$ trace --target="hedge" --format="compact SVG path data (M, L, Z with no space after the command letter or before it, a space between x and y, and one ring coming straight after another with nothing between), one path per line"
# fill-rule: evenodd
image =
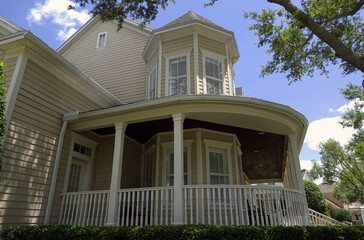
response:
M341 239L350 240L364 240L364 226L334 226L330 227L312 226L304 226L306 227L294 226L289 227L283 226L268 226L264 227L250 226L228 226L206 225L189 225L167 226L157 226L159 225L140 227L98 227L90 226L90 227L76 226L48 225L50 226L25 226L3 229L0 234L3 240L46 240L50 239L55 240L86 240L126 239L146 239L150 240L165 239L191 239L195 240L210 239L227 239L240 239L251 240L255 239L264 240L286 240L291 239L304 240L308 239L327 240Z

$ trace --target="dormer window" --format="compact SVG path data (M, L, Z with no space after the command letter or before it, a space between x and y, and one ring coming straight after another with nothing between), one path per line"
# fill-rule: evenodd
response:
M188 92L188 68L189 60L188 62L189 56L187 55L183 55L181 56L167 58L167 67L168 69L166 73L167 77L167 81L168 87L168 92L165 94L170 96L177 95L187 94Z
M206 86L206 93L209 94L222 94L224 93L223 88L224 77L223 70L223 61L220 59L204 56L204 74Z
M107 32L102 32L104 33L99 33L98 35L98 39L96 48L104 48L106 45L106 40Z

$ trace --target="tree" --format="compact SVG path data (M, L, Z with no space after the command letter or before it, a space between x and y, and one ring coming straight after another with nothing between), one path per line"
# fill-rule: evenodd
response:
M339 142L333 139L328 140L319 144L321 159L321 166L315 162L314 163L312 170L307 173L314 179L321 177L326 181L330 183L336 182L333 195L338 199L346 199L349 203L356 202L364 203L364 130L363 126L364 122L364 89L358 86L352 84L348 84L346 89L341 89L341 93L344 95L345 99L350 100L353 104L352 108L345 113L342 117L341 125L344 127L350 127L354 129L354 133L351 139L347 145L341 146Z
M245 12L245 17L257 22L249 28L256 31L259 38L258 47L269 45L268 53L273 54L273 59L262 68L261 76L278 72L285 73L290 83L299 80L305 75L313 77L314 70L320 70L322 74L328 74L327 67L329 63L338 64L341 58L341 66L345 75L359 70L364 72L364 46L363 42L364 34L364 22L359 12L363 10L364 0L301 0L301 10L289 0L267 0L268 2L280 5L284 9L274 10L270 9L264 10L260 13L252 12ZM103 21L118 20L120 29L125 18L141 19L143 25L154 20L160 7L164 10L170 2L175 4L175 0L140 0L136 1L124 0L72 0L81 7L91 7L91 12L94 16L99 15ZM205 6L210 6L222 0L206 0ZM76 6L70 6L71 10Z
M6 75L4 73L5 67L3 62L0 62L0 171L2 168L2 157L1 159L2 153L2 146L5 134L6 134L6 128L5 130L6 125L5 110L6 103L5 105L4 97L6 88L5 85L5 79Z
M268 2L278 4L285 9L273 9L262 10L261 14L254 12L244 12L245 17L257 22L249 28L255 31L259 38L258 48L268 45L267 53L273 54L273 59L266 64L262 69L261 76L274 73L286 73L286 76L291 83L301 79L305 75L312 77L315 70L319 70L323 75L328 73L327 67L330 63L336 65L341 58L341 66L344 75L349 74L359 70L364 73L364 46L363 42L364 34L364 23L359 11L363 10L364 0L301 0L301 10L293 4L290 0L267 0Z
M318 186L313 182L308 180L304 180L304 187L305 189L308 206L310 208L323 214L328 215L328 210L326 204L326 202L324 197Z

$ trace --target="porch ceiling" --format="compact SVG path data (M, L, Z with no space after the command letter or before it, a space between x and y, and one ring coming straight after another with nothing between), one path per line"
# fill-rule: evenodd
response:
M267 182L271 179L277 180L278 179L282 180L285 155L285 136L278 134L271 133L242 128L186 118L184 122L184 129L200 128L235 134L237 137L241 145L243 170L252 183ZM157 133L173 131L173 121L171 117L167 119L164 119L149 121L138 123L129 124L126 130L126 135L143 144ZM115 132L114 127L108 127L106 128L91 130L95 133L102 135L112 134Z

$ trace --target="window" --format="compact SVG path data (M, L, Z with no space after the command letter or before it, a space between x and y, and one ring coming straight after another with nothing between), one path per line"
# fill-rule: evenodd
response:
M223 77L224 79L223 72L223 67L222 60L217 59L205 56L204 59L205 64L204 65L205 73L206 89L206 93L209 94L223 94Z
M97 44L96 48L104 48L106 45L106 39L107 33L105 32L103 33L99 33L98 36Z
M85 191L89 189L91 180L91 175L93 162L94 152L97 143L82 136L74 133L72 133L72 139L67 168L66 173L64 188L64 192L70 192Z
M229 184L229 173L227 155L227 150L225 149L215 148L211 147L210 146L209 151L210 180L210 184L214 185L221 184Z
M148 76L148 99L152 99L156 98L156 89L157 71L157 65L155 65L150 72Z
M148 152L145 158L144 165L144 175L143 179L144 179L143 187L152 187L153 181L153 170L154 156L154 152L150 152L149 154Z
M187 55L183 56L168 59L168 95L171 96L176 95L187 94L188 84L187 85L188 79L188 68Z
M170 149L167 149L166 169L166 185L169 186L174 186L174 151L171 147ZM184 175L184 185L187 185L188 183L188 162L187 151L187 147L184 147L183 161Z

